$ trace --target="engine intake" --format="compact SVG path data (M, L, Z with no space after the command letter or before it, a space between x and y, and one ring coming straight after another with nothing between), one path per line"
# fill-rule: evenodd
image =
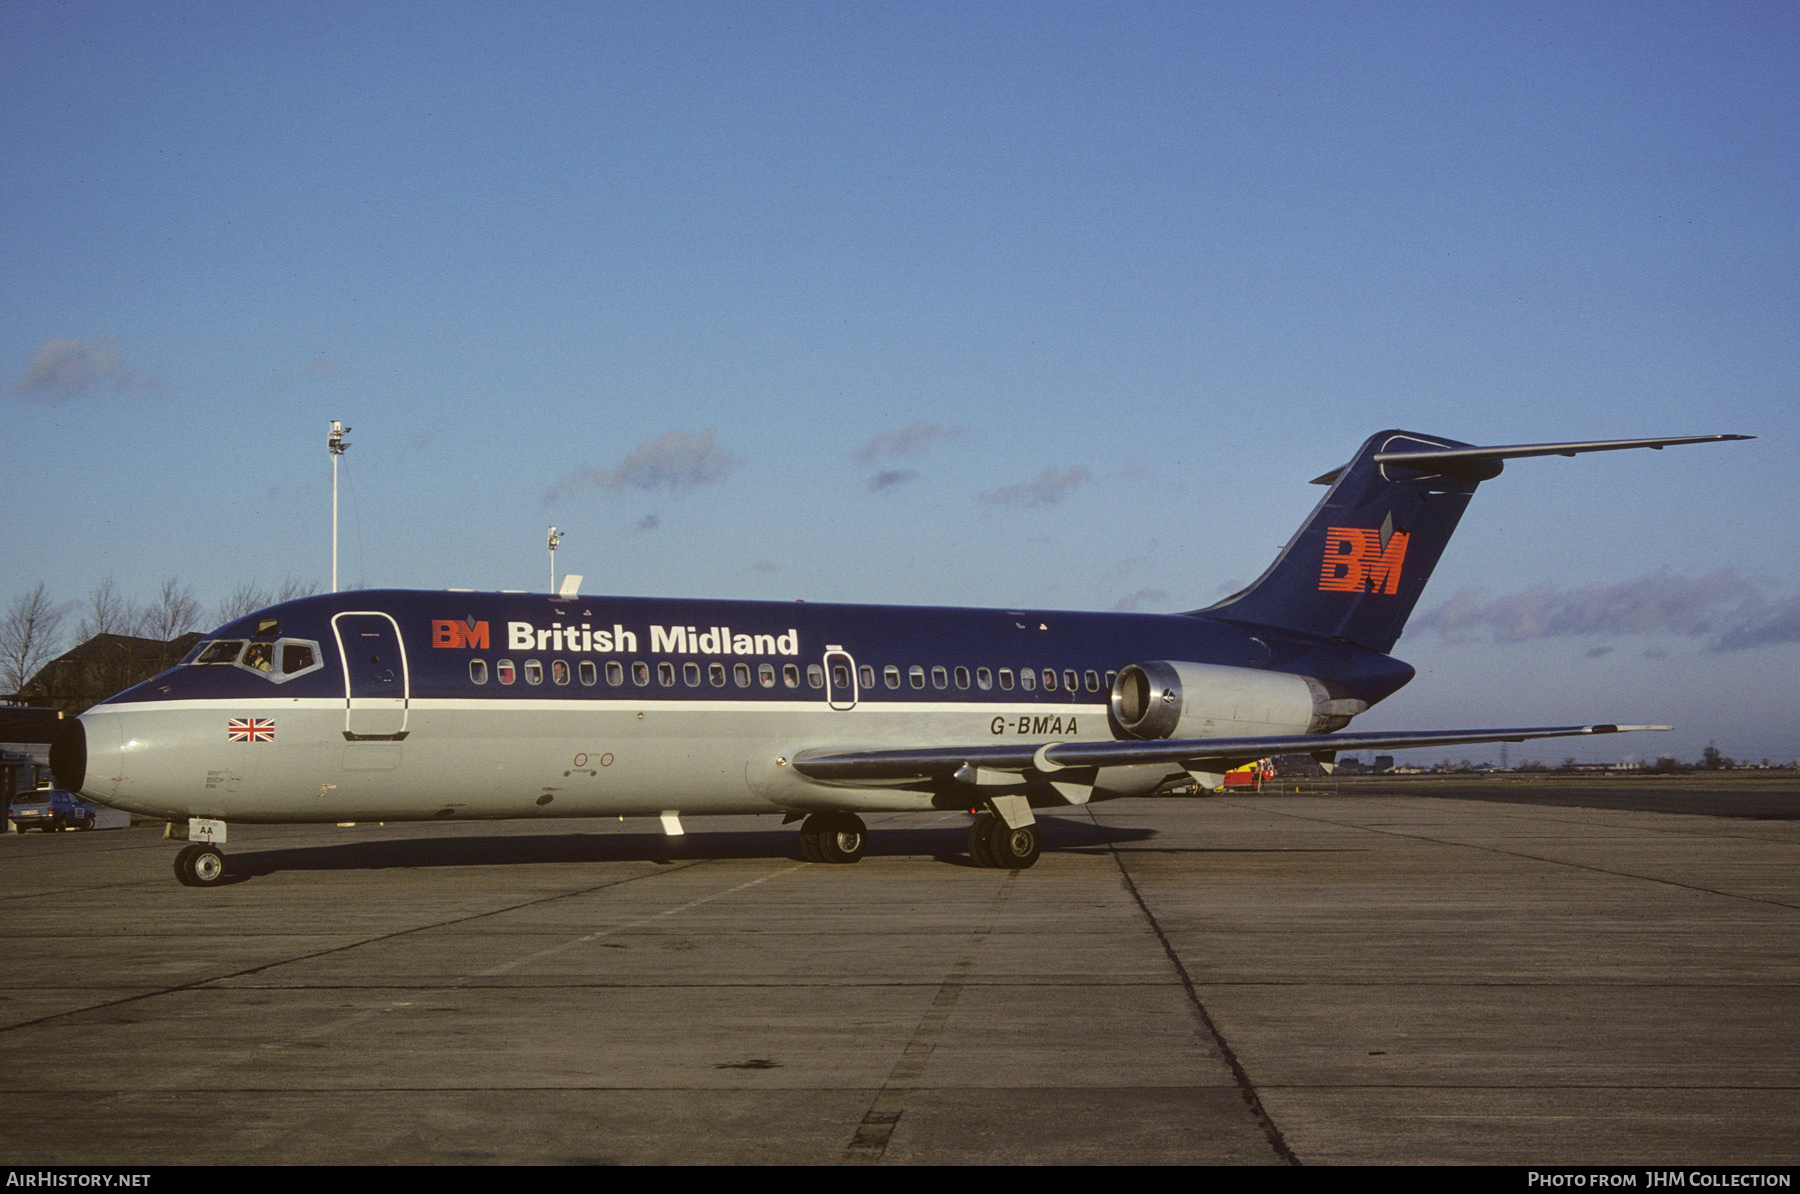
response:
M1109 698L1113 719L1126 734L1136 738L1237 737L1329 732L1342 728L1368 704L1339 694L1321 680L1295 674L1182 661L1154 661L1129 665L1118 673Z

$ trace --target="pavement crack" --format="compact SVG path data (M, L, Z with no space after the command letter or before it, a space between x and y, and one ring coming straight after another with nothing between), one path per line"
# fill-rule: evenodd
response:
M888 1076L856 1130L839 1163L847 1165L871 1165L880 1163L903 1112L909 1095L914 1091L956 1006L980 948L994 928L1000 912L1022 872L1009 869L982 920L971 935L962 955L952 966Z
M1112 839L1089 807L1088 815L1111 849L1114 861L1129 893L1150 926L1175 972L1205 1032L1231 1072L1241 1098L1278 1158L1284 1163L1295 1166L1302 1164L1287 1143L1281 1131L1268 1112L1247 1072L1202 1002L1192 978L1125 865L1123 855L1113 846Z

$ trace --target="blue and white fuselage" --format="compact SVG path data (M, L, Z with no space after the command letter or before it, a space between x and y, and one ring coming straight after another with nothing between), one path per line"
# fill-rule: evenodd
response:
M1498 741L1641 728L1604 725L1370 733L1343 732L1354 717L1402 687L1414 671L1389 653L1471 495L1507 458L1692 442L1709 437L1480 448L1393 430L1371 437L1349 464L1325 476L1327 494L1266 573L1244 592L1205 610L1168 615L381 590L299 598L218 627L175 668L91 708L51 751L59 785L120 809L171 820L197 840L176 862L183 883L218 882L225 823L660 815L673 831L682 815L773 813L802 819L802 851L816 861L856 861L866 844L859 813L959 808L984 811L971 830L970 852L985 865L1029 867L1040 847L1032 809L1152 792L1176 779L1216 788L1226 769L1276 753L1309 753L1328 763L1339 750Z
M956 783L852 788L807 779L790 765L795 755L826 743L837 750L1116 740L1108 699L1122 669L1149 658L1191 659L1262 675L1259 699L1210 710L1203 728L1220 737L1305 734L1316 720L1314 689L1301 676L1372 705L1410 679L1410 667L1374 652L1235 627L1200 617L365 590L290 601L221 627L172 670L84 714L88 755L84 792L114 806L157 817L274 821L792 812L831 807L892 811L974 804ZM1184 772L1176 763L1109 769L1101 795L1141 794Z

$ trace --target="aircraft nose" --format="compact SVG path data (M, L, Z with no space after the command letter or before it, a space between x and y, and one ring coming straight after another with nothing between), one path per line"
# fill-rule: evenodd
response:
M71 722L52 745L51 760L53 773L59 786L104 803L115 795L122 775L123 759L123 741L118 714L90 712Z

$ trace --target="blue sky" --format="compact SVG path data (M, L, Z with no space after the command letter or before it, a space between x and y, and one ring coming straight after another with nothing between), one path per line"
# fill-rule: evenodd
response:
M1320 493L1307 484L1384 426L1494 443L1733 431L1756 442L1517 463L1478 496L1397 651L1421 677L1360 724L1379 729L1617 719L1676 722L1676 734L1543 750L1550 757L1720 750L1750 759L1800 756L1800 482L1792 465L1800 334L1800 18L1788 4L57 4L17 0L0 10L0 379L9 435L0 602L43 582L58 601L79 604L103 578L144 599L174 575L210 608L243 583L330 582L330 418L353 426L343 477L342 576L377 586L538 588L548 584L545 527L565 530L557 562L597 592L1175 611L1205 604L1259 573Z

